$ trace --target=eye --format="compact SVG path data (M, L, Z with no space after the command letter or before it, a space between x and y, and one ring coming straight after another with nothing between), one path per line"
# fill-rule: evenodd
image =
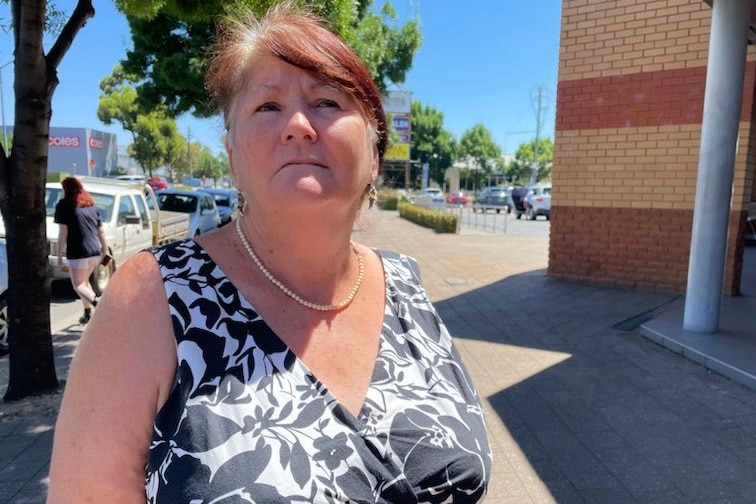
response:
M317 102L316 106L318 107L327 108L340 108L339 104L335 101L330 99L322 99Z
M278 111L280 110L280 106L275 103L271 102L266 102L259 106L256 110L261 112L272 111Z

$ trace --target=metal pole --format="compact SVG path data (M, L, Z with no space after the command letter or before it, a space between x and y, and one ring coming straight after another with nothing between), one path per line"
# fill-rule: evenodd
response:
M538 163L537 159L538 155L539 140L540 126L541 108L541 104L542 86L538 86L538 94L536 116L536 132L534 148L534 157L530 180L530 185L537 184Z
M191 151L191 140L190 142L191 136L190 129L191 128L187 127L187 145L188 153L187 151L188 159L189 185L193 188L194 187L193 182L192 166Z
M710 334L718 330L725 269L728 227L746 56L751 0L713 1L701 138L694 209L683 329Z

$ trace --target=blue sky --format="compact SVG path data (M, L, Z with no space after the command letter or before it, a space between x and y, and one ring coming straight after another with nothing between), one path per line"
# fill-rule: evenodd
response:
M509 0L424 0L393 0L402 21L407 16L420 17L423 42L407 78L399 87L412 92L412 98L443 112L445 127L458 139L467 130L479 123L487 127L499 146L507 153L513 153L519 144L536 137L536 106L539 86L542 99L540 136L554 138L554 125L561 1L555 0L527 2ZM52 127L85 127L115 133L121 146L131 142L130 136L116 125L105 126L98 119L96 113L100 90L99 83L124 56L131 43L129 26L110 0L94 0L96 14L78 35L59 67L59 83L53 98ZM178 119L179 130L185 137L189 131L193 141L200 141L216 153L221 150L222 125L219 118L200 120L185 116ZM5 123L13 124L13 80L12 65L5 66L12 58L12 35L0 31L0 72ZM70 13L76 2L72 0L54 0L58 8ZM7 25L9 6L3 2L0 6L0 24ZM377 7L383 0L373 0Z

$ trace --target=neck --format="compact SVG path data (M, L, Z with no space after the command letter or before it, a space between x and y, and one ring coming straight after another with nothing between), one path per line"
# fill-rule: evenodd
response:
M258 268L250 257L251 266L259 269L262 276L267 276L264 270L289 289L303 298L314 303L323 304L332 304L341 302L348 294L356 282L358 271L358 257L353 250L349 240L350 232L339 232L322 225L306 227L298 226L289 227L279 225L275 230L269 230L256 219L242 218L239 223L240 231L261 263L263 268ZM247 251L243 251L244 255L248 255Z

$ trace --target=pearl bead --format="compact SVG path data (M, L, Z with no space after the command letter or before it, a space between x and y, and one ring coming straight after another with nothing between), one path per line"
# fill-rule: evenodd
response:
M364 276L364 264L362 255L360 255L352 244L352 249L358 260L358 276L355 284L346 299L337 304L328 305L313 303L302 298L292 291L270 273L256 254L244 234L241 228L240 219L236 219L235 226L241 242L250 257L258 268L269 281L278 288L286 295L298 303L310 309L321 311L338 311L348 306L353 300L360 286Z

